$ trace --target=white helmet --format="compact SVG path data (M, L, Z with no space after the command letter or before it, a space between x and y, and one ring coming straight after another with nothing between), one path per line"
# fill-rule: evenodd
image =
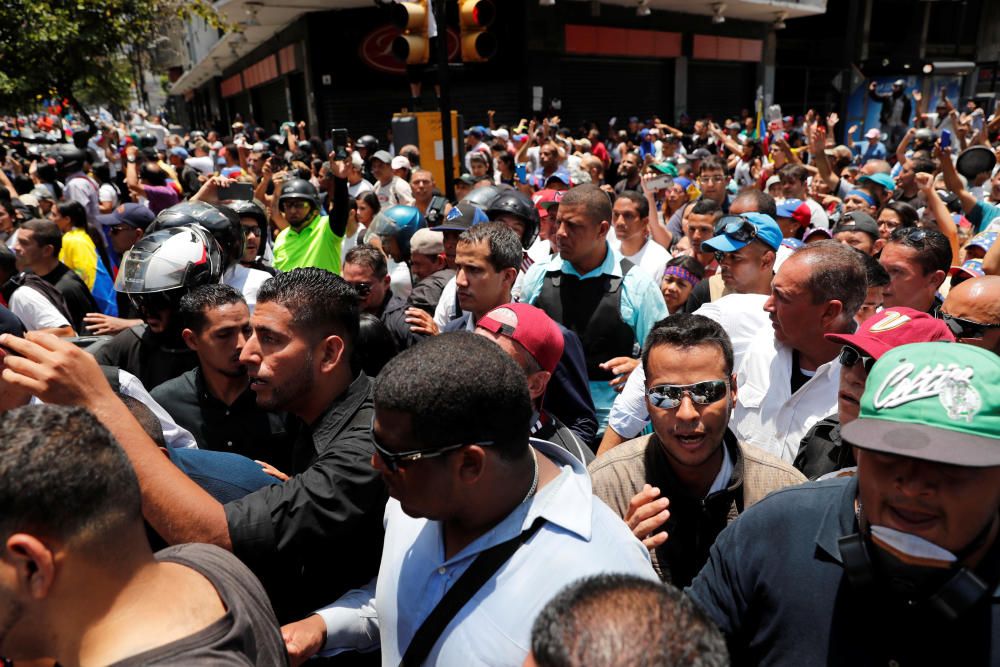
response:
M115 283L115 290L129 294L145 294L218 283L222 275L223 259L221 249L211 233L199 225L189 225L155 231L142 238L124 255Z

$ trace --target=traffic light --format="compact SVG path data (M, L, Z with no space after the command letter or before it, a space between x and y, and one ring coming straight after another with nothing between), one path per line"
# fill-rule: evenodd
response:
M430 54L430 44L428 35L429 15L430 9L428 5L428 0L413 0L406 2L396 2L391 9L392 13L392 23L402 30L403 34L395 38L392 44L392 53L398 59L408 64L420 64L428 62Z
M497 41L494 35L486 31L496 18L496 9L492 0L459 0L461 43L461 53L463 62L484 62L494 55L497 49Z

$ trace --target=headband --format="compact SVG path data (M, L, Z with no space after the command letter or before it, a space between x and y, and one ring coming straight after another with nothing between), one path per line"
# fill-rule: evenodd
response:
M865 200L868 204L872 206L876 206L876 202L873 197L863 190L855 189L850 191L847 196L857 196Z
M678 265L671 266L667 266L664 272L664 277L671 275L681 278L693 286L697 285L701 279L696 276L691 272Z

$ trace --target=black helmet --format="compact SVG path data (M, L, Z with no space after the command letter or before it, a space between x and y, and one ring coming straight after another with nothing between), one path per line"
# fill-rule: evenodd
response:
M495 199L486 211L491 220L500 214L509 214L518 218L524 223L525 229L521 239L523 248L528 249L534 242L537 235L539 224L539 218L537 210L527 196L515 190L511 190L502 193Z
M379 141L373 136L367 134L360 137L355 143L357 148L365 148L368 152L368 157L369 157L380 148Z
M502 189L495 185L490 185L482 187L475 188L461 201L470 203L486 211L489 210L494 200L502 194Z
M251 201L245 200L232 200L225 203L225 206L229 208L236 213L239 218L252 218L257 222L260 229L260 240L257 251L257 256L261 257L265 252L267 245L264 239L270 238L268 230L268 221L266 213L262 205L256 200Z
M280 210L286 201L293 200L304 200L310 203L314 211L320 209L320 204L319 195L315 187L308 180L302 179L290 179L282 184L281 193L278 201Z
M48 159L53 161L56 167L57 171L68 174L82 170L85 162L89 159L87 152L71 144L57 144L47 151L45 155Z
M157 136L150 132L146 132L139 137L139 144L140 148L154 148L157 146L158 140Z
M227 206L210 204L198 201L188 201L173 206L160 212L147 230L147 234L159 230L192 225L199 225L210 232L221 248L227 265L241 260L245 249L245 236L237 214Z

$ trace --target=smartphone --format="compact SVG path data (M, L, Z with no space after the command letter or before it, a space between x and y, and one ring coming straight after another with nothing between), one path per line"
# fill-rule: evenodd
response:
M239 200L249 201L253 199L253 188L251 184L237 182L225 187L218 189L217 196L220 201Z
M940 144L942 149L949 148L951 143L951 132L947 130L942 130Z
M652 179L648 183L649 188L655 191L659 191L667 189L673 185L673 179L667 175L662 175Z
M515 165L515 169L516 175L519 183L527 183L527 163L520 163Z
M348 140L348 131L344 128L336 128L331 130L331 137L336 160L342 160L346 159L347 155L346 149Z

